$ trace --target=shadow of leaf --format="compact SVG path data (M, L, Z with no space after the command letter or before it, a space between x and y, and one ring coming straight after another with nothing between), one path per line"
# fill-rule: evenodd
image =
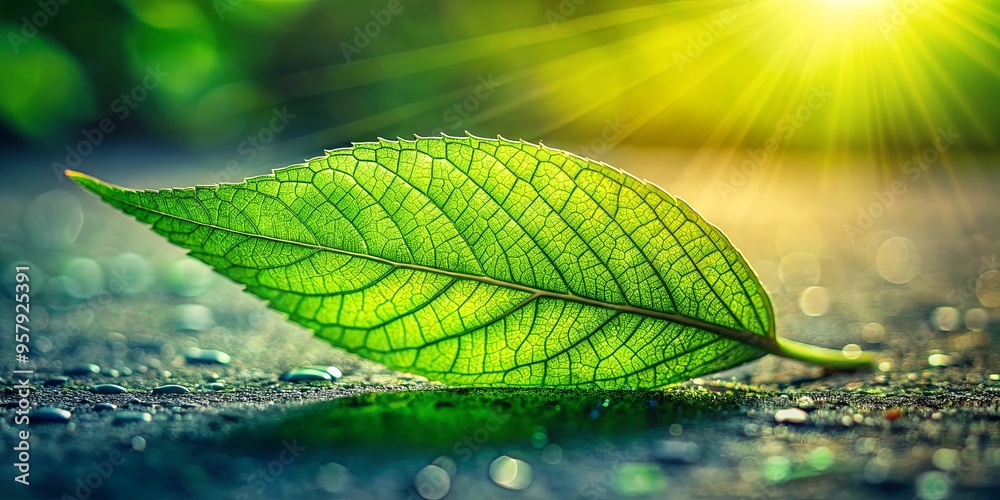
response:
M333 446L340 448L356 446L383 446L397 449L458 448L461 444L504 443L529 444L536 432L543 432L550 441L628 436L663 428L682 419L704 419L717 418L737 409L753 397L752 393L684 388L655 391L626 391L530 389L453 388L449 389L371 393L304 405L297 409L251 421L229 434L232 445L253 447L293 438L308 445Z

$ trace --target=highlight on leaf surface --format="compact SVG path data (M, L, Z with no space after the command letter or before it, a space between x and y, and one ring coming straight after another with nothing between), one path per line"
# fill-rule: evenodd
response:
M76 172L66 171L73 180L181 247L333 345L396 369L452 384L539 387L655 388L736 366L770 353L845 370L871 365L870 353L850 360L841 353L777 338L771 301L756 275L729 240L683 201L620 170L566 152L521 141L445 136L358 144L239 183L157 190L135 190L118 187Z

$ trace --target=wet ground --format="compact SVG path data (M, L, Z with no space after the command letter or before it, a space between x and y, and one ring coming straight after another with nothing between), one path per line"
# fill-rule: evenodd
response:
M423 498L790 497L995 498L1000 490L1000 277L995 267L1000 250L1000 178L996 158L959 158L934 164L920 179L862 164L836 169L799 168L813 159L791 155L740 180L731 166L739 155L616 151L607 160L680 195L731 236L772 292L782 335L827 346L880 351L879 368L871 373L826 374L820 369L769 357L720 374L657 392L459 390L386 369L326 345L140 226L55 176L43 162L26 161L2 190L0 309L13 313L14 264L29 265L32 287L30 364L17 364L11 320L0 323L0 385L3 391L0 426L5 461L0 498ZM142 169L132 168L122 157L107 153L106 162L85 171L132 187L162 187L221 181L212 168L176 168L199 160L157 157ZM17 425L18 377L11 370L32 366L30 403L36 412L31 425ZM30 431L30 487L15 483L14 452L18 431ZM337 367L340 378L310 367ZM181 385L190 392L170 393L165 385ZM885 194L897 180L906 190ZM279 380L290 371L303 381ZM245 176L267 171L247 168Z

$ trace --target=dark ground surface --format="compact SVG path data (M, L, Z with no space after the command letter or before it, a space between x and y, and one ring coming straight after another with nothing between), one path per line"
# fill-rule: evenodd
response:
M857 219L857 209L874 201L872 179L848 173L834 177L787 173L784 185L762 177L722 201L713 186L719 175L666 172L661 156L622 153L611 161L680 195L728 233L772 291L782 335L831 347L850 344L882 352L875 372L825 375L821 369L769 357L720 374L657 392L458 390L392 371L325 345L132 221L53 176L19 189L3 188L1 311L13 311L11 273L14 261L32 262L32 313L32 406L53 406L73 412L69 423L14 424L17 396L11 320L0 324L3 469L0 498L436 498L447 492L450 498L758 497L996 498L1000 492L1000 313L981 304L975 283L1000 253L996 160L972 160L952 178L941 165L892 203L854 243L844 236L843 224ZM208 183L207 170L108 170L88 172L134 188ZM277 380L284 371L307 365L334 365L345 373L337 382L290 383ZM35 234L30 226L40 212L49 227L60 227L78 209L83 229L68 247L42 248L67 233ZM14 483L13 450L17 431L31 431L30 487ZM192 347L223 350L233 358L230 364L189 364L183 354ZM61 387L44 384L85 363L100 365L101 373L69 377ZM777 410L802 407L802 422L776 422ZM169 383L190 387L191 394L152 394L152 388ZM94 394L89 388L105 382L126 387L124 394ZM152 421L125 423L116 420L126 411L149 412ZM30 206L29 202L52 188L66 192ZM115 403L114 411L94 411L99 402ZM212 381L225 384L221 391L205 389Z

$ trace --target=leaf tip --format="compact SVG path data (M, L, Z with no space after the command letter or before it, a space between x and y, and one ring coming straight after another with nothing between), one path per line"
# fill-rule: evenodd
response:
M89 177L87 175L77 171L69 169L65 169L63 173L68 177L72 179L81 179Z

